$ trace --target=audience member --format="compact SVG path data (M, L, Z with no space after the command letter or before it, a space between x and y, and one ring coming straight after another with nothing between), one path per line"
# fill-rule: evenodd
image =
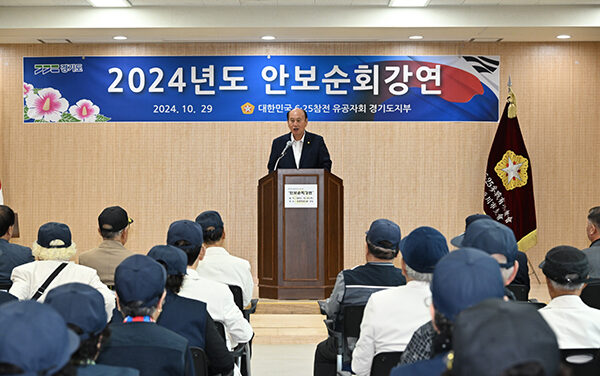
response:
M103 295L105 308L108 317L112 317L112 311L115 306L115 297L112 291L104 284L100 280L95 270L85 266L76 264L69 260L76 255L76 245L72 240L71 231L66 224L50 222L41 226L38 231L37 241L33 243L32 254L36 257L36 261L16 267L13 271L11 277L13 284L9 292L21 300L31 299L43 302L48 291L58 286L72 282L78 282L87 284L96 289Z
M188 220L179 220L170 225L167 236L167 243L184 251L187 256L187 273L184 277L179 296L202 301L206 303L208 312L215 322L222 322L228 335L228 344L232 349L238 343L247 343L253 336L253 331L248 321L244 319L243 315L235 303L232 294L227 285L199 276L195 269L204 255L203 238L203 229L198 223Z
M510 228L496 221L486 218L479 218L472 222L467 226L461 243L463 247L470 247L479 249L489 254L498 261L505 285L509 284L515 279L521 264L516 260L518 249L517 242L513 232ZM514 294L510 290L506 289L506 294L510 299L515 300Z
M373 358L377 353L387 352L403 352L413 333L422 325L428 322L432 318L426 301L431 298L430 284L434 267L441 258L449 253L446 238L438 231L430 227L419 227L411 232L400 244L402 256L401 268L408 283L404 286L400 286L377 292L371 295L366 306L362 320L360 336L352 355L352 369L355 374L361 376L369 376Z
M167 273L166 286L166 295L161 314L157 320L157 324L165 327L187 338L190 346L198 347L204 350L208 358L210 374L228 374L233 371L234 363L233 358L228 349L224 340L218 332L213 320L207 311L206 303L199 301L178 296L186 272L187 262L187 255L181 250L173 246L166 245L154 246L147 255L162 264L165 268Z
M115 270L115 288L117 295L117 304L122 314L125 318L122 323L115 323L110 325L111 335L105 346L98 357L98 363L139 369L141 376L194 375L193 365L187 339L166 328L156 324L156 320L161 313L165 297L166 272L164 267L150 257L136 254L125 259Z
M20 265L34 261L31 249L20 245L9 243L13 233L15 221L15 215L13 211L10 207L4 205L0 205L0 278L0 289L9 289L12 283L10 278L13 269Z
M525 304L497 299L489 299L460 313L455 321L453 336L453 354L448 365L451 370L443 374L450 376L491 376L504 375L537 376L541 375L557 376L560 372L560 355L556 338L553 332L534 307Z
M400 227L395 223L386 219L378 219L372 223L366 235L365 255L367 263L354 268L341 271L338 275L331 295L322 307L329 319L334 320L336 327L340 327L343 317L343 305L350 304L357 305L366 303L373 292L388 288L407 284L402 271L394 266L393 259L397 256L401 239ZM314 375L334 375L336 371L336 340L332 335L317 345L314 362Z
M77 376L105 375L126 376L134 376L139 375L139 371L131 368L94 364L102 345L110 336L110 330L107 325L107 317L104 307L103 296L95 289L90 286L79 283L69 283L56 287L48 292L45 302L56 310L63 318L69 328L79 335L80 345L76 352L71 356L71 364L78 369Z
M515 258L518 263L518 267L514 279L508 284L513 284L526 286L527 294L530 290L530 281L529 274L528 259L525 253L518 250L518 244ZM483 219L494 220L486 214L475 214L467 217L465 221L466 222L465 233L459 235L451 240L451 243L458 248L465 247L471 247L480 248L471 244L468 243L474 240L468 240L467 244L463 243L466 231L470 224L479 219ZM509 297L513 297L513 293L507 292ZM507 273L503 271L503 276Z
M435 268L431 284L432 298L431 310L432 320L419 328L413 335L401 358L400 364L408 364L404 367L398 367L394 369L393 376L404 375L411 375L422 369L430 371L432 375L443 370L443 363L442 356L452 349L452 330L454 321L459 312L489 298L504 298L504 285L502 277L497 261L482 251L472 248L461 248L448 254L439 261ZM420 360L426 362L417 364Z
M196 217L195 221L202 226L203 232L203 238L206 250L204 256L196 269L199 275L206 278L229 285L239 286L241 288L243 297L243 306L247 306L250 302L252 297L254 285L250 267L250 263L246 260L229 254L224 245L226 235L223 222L218 212L214 211L204 211Z
M80 342L78 336L68 328L64 320L52 307L33 301L16 301L2 305L0 309L0 367L0 375L76 376L75 370L68 363L71 356L78 348Z
M134 254L124 247L128 239L129 230L129 226L133 221L124 209L119 206L112 206L104 209L98 217L98 222L99 226L98 231L103 240L98 247L83 253L79 257L79 264L87 266L96 270L102 282L111 287L114 286L114 272L116 267L126 258Z
M589 248L583 250L587 257L591 268L590 273L590 277L600 279L600 206L597 206L590 209L587 218L588 220L586 228L587 237L591 243Z
M563 349L600 348L600 310L589 307L581 300L580 295L588 279L590 268L586 255L576 248L568 246L559 246L552 249L546 254L545 259L540 265L546 277L546 283L551 299L550 303L539 311L558 337L559 348Z

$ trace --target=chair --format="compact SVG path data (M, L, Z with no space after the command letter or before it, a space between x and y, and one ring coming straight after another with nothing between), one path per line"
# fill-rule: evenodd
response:
M572 372L572 376L595 376L600 375L600 349L564 349L560 350L563 363L569 367Z
M209 376L208 369L208 360L204 350L198 347L190 347L190 349L192 356L195 372L195 376Z
M342 305L341 309L342 313L342 319L337 322L331 319L324 320L330 336L335 338L337 347L336 366L337 374L344 374L344 371L350 371L351 354L360 334L360 326L364 313L365 305ZM320 300L321 312L325 312L322 303Z
M391 369L397 365L403 352L384 352L376 355L373 359L371 369L370 376L389 376Z
M515 296L518 301L528 301L528 287L525 285L518 284L514 284L510 284L505 287L508 288Z
M247 321L250 321L250 314L255 313L257 305L258 299L251 299L250 308L246 309L243 305L243 295L241 287L236 285L228 285L228 286L234 297L234 302L242 312Z
M238 343L236 347L232 350L230 352L234 359L236 364L244 376L251 376L250 361L251 357L251 353L250 342L246 343ZM223 323L215 321L215 325L218 331L222 338L226 340L226 332ZM246 367L242 368L243 364Z
M596 281L588 284L582 291L580 296L583 302L587 305L593 308L600 309L600 282Z

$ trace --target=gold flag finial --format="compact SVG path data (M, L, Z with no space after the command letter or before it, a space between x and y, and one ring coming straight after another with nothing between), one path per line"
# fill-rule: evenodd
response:
M514 92L512 90L512 85L510 76L509 75L508 86L508 95L509 93L507 100L509 102L508 113L508 118L514 118L517 116L517 112L516 99Z

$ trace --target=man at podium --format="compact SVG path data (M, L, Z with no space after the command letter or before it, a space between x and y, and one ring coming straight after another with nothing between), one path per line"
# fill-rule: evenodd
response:
M302 108L295 108L287 113L287 121L290 133L281 136L273 140L269 161L267 166L270 173L279 168L299 169L302 168L323 168L327 170L331 170L331 162L329 153L322 136L304 131L308 123L307 114Z

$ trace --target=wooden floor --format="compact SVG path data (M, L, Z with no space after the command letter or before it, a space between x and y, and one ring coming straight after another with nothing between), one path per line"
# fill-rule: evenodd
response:
M288 344L317 344L328 336L323 321L326 317L320 314L317 300L305 300L291 301L264 299L259 299L256 312L251 317L251 323L255 332L254 343L267 345ZM530 298L546 303L550 300L545 283L538 283L532 275Z

